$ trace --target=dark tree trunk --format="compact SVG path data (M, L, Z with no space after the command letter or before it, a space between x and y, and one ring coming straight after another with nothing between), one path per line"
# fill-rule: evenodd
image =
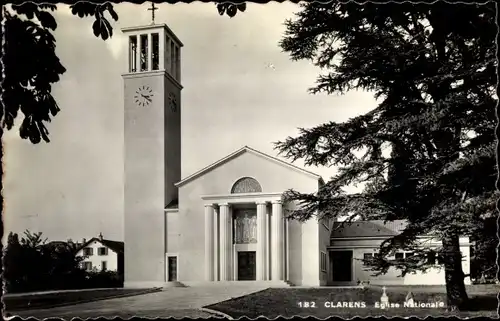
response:
M447 305L449 311L460 310L467 310L468 298L464 282L464 277L465 275L462 268L462 256L460 251L459 238L456 234L451 236L447 236L443 238L443 255L447 295Z

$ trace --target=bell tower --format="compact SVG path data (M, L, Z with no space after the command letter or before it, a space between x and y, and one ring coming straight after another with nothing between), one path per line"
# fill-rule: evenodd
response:
M122 32L127 36L128 51L126 71L122 76L124 81L124 230L125 255L124 274L126 287L139 287L162 286L165 281L166 223L164 209L168 204L177 200L178 192L174 184L181 180L181 49L183 44L166 24L153 24L152 25L123 28Z

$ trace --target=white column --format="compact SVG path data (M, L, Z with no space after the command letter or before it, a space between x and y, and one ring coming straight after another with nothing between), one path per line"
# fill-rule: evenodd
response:
M133 58L135 57L132 57L133 53L132 46L132 39L130 35L127 38L127 47L128 57L126 65L126 69L128 73L132 72L133 62Z
M148 32L147 52L147 66L148 71L152 71L152 34Z
M231 247L231 251L232 257L231 256L232 268L232 279L230 280L237 281L238 279L238 273L237 269L238 265L237 259L238 261L237 254L236 252L235 254L233 247Z
M265 271L266 267L266 252L267 254L266 245L266 213L266 202L257 202L257 244L256 269L256 280L266 280L266 275Z
M271 253L270 232L270 220L271 216L267 206L266 207L266 257L266 280L271 280L271 274L270 270L271 264L270 265L271 259Z
M282 205L281 201L272 201L272 222L271 226L272 230L271 238L272 252L272 280L274 281L283 280L283 257L284 252L283 231L283 227L284 223L283 220Z
M234 239L233 232L233 209L229 204L228 211L229 215L228 216L229 218L227 223L228 233L229 236L227 245L228 247L228 260L227 258L229 275L228 280L232 281L237 279L236 274L236 270L237 264L235 263L236 257L234 253L233 240Z
M225 204L219 204L219 210L220 230L219 228L220 236L220 241L219 245L220 251L220 262L219 266L220 270L220 281L225 281L229 280L230 272L230 248L227 244L231 241L230 236L230 231L228 227L228 223L230 219L229 214L229 208L227 203Z
M214 278L214 216L214 210L213 205L205 205L205 271L206 281L214 281L213 276Z
M178 47L178 53L176 65L177 71L177 80L180 84L181 82L181 47Z
M164 70L165 68L165 33L163 29L159 31L158 42L159 40L158 47L158 54L159 70Z
M213 258L214 256L213 263L213 270L214 274L213 279L215 281L219 281L219 249L220 245L219 236L219 228L218 209L214 207L214 227L213 231L214 235L214 239Z
M164 58L164 69L168 72L170 72L170 37L167 35L169 34L165 34L165 39Z
M284 220L285 222L285 236L286 234L285 243L285 258L286 256L285 265L285 280L289 280L290 274L289 276L290 259L289 257L290 253L289 249L290 243L290 237L289 230L290 232L289 224L289 220L285 218Z
M136 50L137 48L136 57L136 72L140 72L141 70L141 34L138 34L136 35L137 39L137 43Z

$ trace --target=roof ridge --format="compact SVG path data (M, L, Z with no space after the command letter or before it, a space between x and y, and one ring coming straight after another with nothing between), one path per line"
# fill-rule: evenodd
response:
M333 229L330 235L330 238L338 238L361 237L373 237L392 236L397 235L398 231L389 228L383 224L377 224L377 220L359 220L361 221L343 222L335 222L337 226L341 227L343 228L339 228Z
M295 169L306 174L314 177L320 180L322 180L321 176L315 173L305 169L301 168L296 165L289 163L278 158L265 153L245 145L237 150L216 161L192 174L186 177L180 181L174 184L177 188L184 184L212 169L217 167L225 163L231 159L238 156L242 153L246 151L265 157L269 159L290 167Z

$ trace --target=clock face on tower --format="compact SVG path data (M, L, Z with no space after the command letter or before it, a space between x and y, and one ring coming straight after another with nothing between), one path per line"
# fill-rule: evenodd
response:
M168 98L168 102L169 106L173 112L176 112L177 110L177 99L174 93L170 92Z
M134 98L137 105L143 107L147 106L152 103L153 96L154 96L152 91L150 87L146 85L138 88L135 94Z

